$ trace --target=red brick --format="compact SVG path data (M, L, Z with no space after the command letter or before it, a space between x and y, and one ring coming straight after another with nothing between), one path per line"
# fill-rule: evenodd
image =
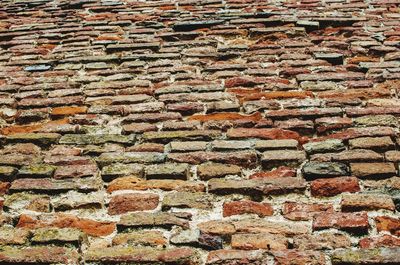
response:
M138 194L127 194L117 195L112 197L109 204L108 213L112 215L118 214L122 214L128 212L135 211L154 210L158 205L159 201L159 197L157 194L147 193L140 193Z
M254 128L249 129L247 128L237 128L233 129L230 129L227 133L228 138L239 139L257 138L274 140L275 139L293 139L297 140L302 143L306 140L305 139L301 137L298 133L293 131L275 128L265 128L267 129L262 128L258 129Z
M395 218L387 216L379 216L375 218L376 226L378 231L386 231L396 236L400 236L400 218Z
M266 178L274 178L291 177L295 177L296 175L296 170L293 168L288 167L284 166L281 166L276 169L270 171L262 172L256 172L249 176L249 179Z
M311 182L311 194L314 196L321 197L325 196L329 197L330 196L334 196L340 194L344 192L351 192L351 193L360 191L360 188L358 179L354 177L337 177L335 178L321 179L317 179Z
M389 247L400 247L400 238L392 236L393 235L382 235L382 236L362 238L359 242L359 246L362 248L370 248Z
M321 212L333 212L333 208L332 204L316 204L318 203L310 204L305 203L289 202L285 202L283 206L282 212L285 218L292 220L298 221L303 220L309 220L315 215Z
M261 217L269 216L273 215L273 209L270 203L262 203L250 201L234 201L232 202L225 202L223 206L223 216L226 217L234 215L249 214L256 214Z
M66 214L44 215L37 217L22 214L19 219L17 227L21 228L25 228L34 229L44 227L72 228L76 228L81 230L87 234L91 236L105 236L109 235L114 232L116 227L114 222L101 222L88 219L82 219L78 217L72 215Z
M321 213L314 216L313 223L313 230L319 230L323 229L336 228L342 230L348 231L357 234L366 233L369 227L368 216L366 212L358 212L356 213Z

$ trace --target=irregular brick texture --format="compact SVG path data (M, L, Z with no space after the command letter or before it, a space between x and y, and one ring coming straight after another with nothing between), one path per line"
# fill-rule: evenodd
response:
M0 264L185 264L190 265L221 264L400 264L400 134L400 2L396 0L326 0L268 1L246 0L1 0L0 8Z

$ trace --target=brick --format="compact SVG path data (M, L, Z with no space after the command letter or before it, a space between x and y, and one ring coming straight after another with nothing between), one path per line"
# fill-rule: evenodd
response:
M375 218L376 226L378 231L386 231L396 236L399 236L400 234L400 219L387 216L379 216Z
M366 212L358 212L356 213L321 213L314 216L313 223L313 230L318 230L325 229L334 228L350 232L356 234L362 234L367 232L369 227L368 217Z
M287 240L284 236L262 233L258 234L236 234L232 235L231 244L232 248L236 249L249 250L263 249L274 250L280 250L287 249L288 244Z
M197 167L197 173L198 177L202 180L208 180L212 178L219 178L224 177L228 175L241 175L241 169L239 166L233 165L228 165L220 163L207 162L207 163L202 164Z
M157 208L159 201L159 197L157 194L147 193L140 193L136 194L126 194L116 195L111 198L108 209L108 213L111 215L121 214L129 212L136 211L152 210Z
M22 248L8 246L4 247L0 250L0 262L5 263L20 263L24 264L35 263L47 263L76 264L78 263L79 257L77 250L69 248L64 247L48 246L33 246Z
M268 178L276 178L291 177L295 177L296 175L296 170L293 168L282 166L279 167L270 171L266 171L258 172L254 173L249 176L249 179Z
M236 128L234 129L230 129L227 133L228 138L236 139L240 139L257 138L270 140L289 139L293 139L299 141L301 140L301 136L297 133L289 130L279 129L275 128L267 129L262 128L258 129L253 128L253 129Z
M100 155L97 159L97 161L101 166L108 165L114 163L123 163L127 164L132 163L159 163L164 162L165 156L166 155L154 152L125 152L117 153L119 152L115 153L104 153Z
M324 141L316 142L310 142L303 145L303 147L307 154L324 153L334 152L343 151L345 148L345 146L341 140L336 139L333 139Z
M383 161L383 156L380 154L374 151L366 149L352 149L350 150L346 150L339 153L334 153L316 154L311 156L310 159L313 161L319 161L324 162L328 161L348 163L351 162L378 162Z
M206 264L241 264L246 263L258 265L267 263L267 256L262 253L258 251L235 250L216 250L209 252L207 257Z
M89 164L85 165L77 165L59 166L55 171L53 177L56 179L70 178L74 178L89 177L94 176L97 174L98 170L97 166L94 164Z
M236 113L222 112L218 113L206 114L205 115L201 114L198 114L188 117L188 120L193 120L203 122L224 120L222 121L230 120L251 121L255 122L261 119L262 118L261 113L257 112L251 115L244 115Z
M213 209L213 196L205 193L195 192L174 192L165 195L162 204L162 209L168 209L172 207L184 208Z
M175 140L187 141L190 140L196 141L203 140L210 140L215 138L219 136L221 132L214 130L193 130L191 131L169 131L151 132L147 132L143 133L143 140L147 141L156 142L166 143Z
M395 207L394 203L392 199L389 195L381 194L374 194L343 194L342 196L341 207L342 211L363 211L384 209L394 211Z
M376 138L372 137L363 137L349 140L349 147L353 149L359 148L364 149L370 149L378 151L383 151L387 150L392 149L394 148L394 144L390 137L387 136L385 137Z
M22 245L28 242L28 239L30 235L30 232L24 229L15 228L11 227L3 227L1 228L0 229L0 245Z
M59 193L64 192L70 190L76 190L88 192L98 190L102 187L99 179L94 178L74 179L69 179L57 180L49 178L38 178L40 179L32 178L25 178L23 179L18 179L12 182L10 187L10 191L15 192L27 191L31 191L47 193Z
M387 161L394 162L400 162L400 151L396 151L392 150L394 151L388 151L385 153L385 157Z
M142 246L150 246L154 247L161 246L165 246L167 243L166 239L160 231L147 230L147 231L134 232L122 233L117 234L112 240L112 245L114 246L119 245Z
M107 188L107 192L112 192L120 190L138 190L159 189L167 191L175 190L178 191L187 191L191 192L200 191L200 192L205 190L205 186L203 184L192 181L174 180L145 180L137 177L131 176L133 177L123 177L117 178L110 183Z
M99 144L110 143L133 144L135 140L135 135L129 135L107 134L97 135L99 134L94 135L84 134L66 134L61 137L59 143L61 144L65 144L86 145L91 144L95 145Z
M97 237L101 236L105 236L109 235L114 232L115 228L115 223L109 222L102 222L86 219L80 218L72 215L59 213L60 214L52 214L37 216L32 216L24 214L21 214L17 225L18 228L23 228L32 229L52 227L61 228L75 228L80 230L88 235Z
M284 250L280 251L276 251L272 252L273 257L274 255L275 264L284 265L289 265L293 263L293 261L300 265L322 265L326 264L324 255L320 252L316 251L308 251L288 250Z
M349 249L337 250L332 253L332 264L396 264L400 263L400 248L377 248L373 249L356 249L358 250Z
M189 166L188 164L167 163L169 164L150 165L145 168L145 172L147 180L148 179L179 179L186 180L190 177Z
M312 196L321 197L328 197L335 196L342 193L347 192L353 193L360 191L359 180L355 177L334 177L336 178L321 179L317 179L312 181L310 187Z
M62 211L76 209L97 209L102 208L104 202L104 198L101 192L83 193L78 192L74 191L70 191L66 193L57 197L50 202L56 211Z
M51 115L56 116L65 116L77 114L83 114L87 112L87 107L83 106L83 107L78 106L74 107L73 106L69 107L69 106L67 107L57 107L52 109L51 111Z
M352 175L353 175L360 178L384 178L394 176L396 175L396 170L393 163L351 163L350 166Z
M152 226L157 227L165 227L180 226L184 228L188 228L189 226L188 220L180 217L179 215L171 213L166 213L162 212L154 213L143 212L139 213L131 213L122 215L117 225L118 229L134 228L143 227L148 227Z
M273 215L274 211L271 204L267 203L262 203L250 201L234 201L230 202L225 202L223 205L223 216L226 217L234 215L251 214L255 214L261 217L269 216Z
M302 163L306 158L306 154L302 151L280 150L275 150L273 151L269 151L263 152L261 159L262 164L264 168L271 168L284 165L287 166L297 166Z
M128 247L114 246L116 247L98 248L90 248L84 255L84 259L85 263L105 263L105 264L114 262L121 263L134 263L138 264L142 263L155 264L171 264L178 263L184 265L191 265L197 258L196 254L193 249L185 248L163 249L159 249Z
M104 166L101 171L101 175L104 180L112 180L119 177L127 176L132 175L136 176L141 177L144 175L144 166L139 164L127 164L115 163L117 164L113 164L106 166Z
M296 178L276 178L272 179L263 179L241 180L215 179L211 179L208 183L208 189L210 193L227 194L235 193L246 194L259 194L278 195L292 193L300 193L304 191L306 187L306 184L304 180Z
M207 147L208 143L209 142L201 141L187 141L179 142L171 141L170 144L171 152L181 152L200 151L205 151Z
M327 204L307 203L285 202L282 209L282 213L284 217L290 220L299 221L311 220L316 214L323 212L333 212L333 205L331 204Z
M69 228L39 228L34 231L31 241L35 243L69 243L77 245L82 241L87 239L84 234L79 229Z
M172 153L168 154L168 159L177 162L181 163L198 164L210 161L218 163L230 164L244 167L248 167L250 168L255 166L257 161L257 154L253 151L248 151L226 152L219 152L197 151L199 152L181 153Z
M39 212L50 212L50 197L46 195L27 193L15 193L6 197L3 203L4 208L10 210L18 210L22 209Z
M362 248L370 248L389 247L400 247L400 238L389 235L383 235L381 236L371 237L367 237L360 240L358 245Z
M285 149L297 149L298 143L298 141L296 140L291 139L287 140L281 139L283 140L259 140L255 141L255 149L262 151L266 150Z
M350 238L347 234L334 232L335 233L327 232L317 234L309 235L299 235L295 236L293 240L293 244L294 248L301 250L330 250L340 248L349 248L352 244Z

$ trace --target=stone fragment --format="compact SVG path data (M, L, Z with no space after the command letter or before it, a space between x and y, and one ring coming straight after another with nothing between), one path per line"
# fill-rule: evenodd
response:
M336 162L316 162L310 161L312 162L306 162L302 169L302 172L304 176L308 181L308 179L321 178L325 178L343 176L349 175L349 170L347 166L345 164Z
M303 145L303 147L307 154L323 153L336 152L343 151L345 148L345 146L341 140L335 139L330 139L332 140L328 140L319 142L310 142Z

